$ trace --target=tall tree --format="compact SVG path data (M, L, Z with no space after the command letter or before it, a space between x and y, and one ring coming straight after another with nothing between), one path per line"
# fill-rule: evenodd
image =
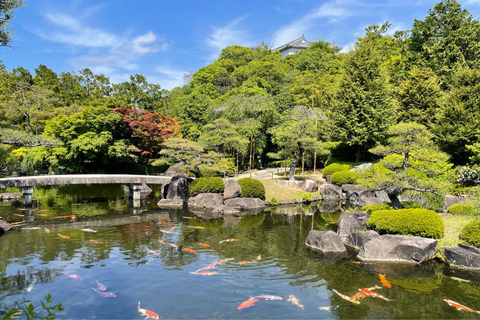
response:
M23 6L23 0L0 0L0 46L6 46L11 42L12 36L9 28L9 24L11 20L14 16L14 10L22 6Z

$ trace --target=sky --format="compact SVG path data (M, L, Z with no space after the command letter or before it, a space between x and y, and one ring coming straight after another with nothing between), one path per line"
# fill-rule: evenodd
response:
M308 41L326 40L348 50L357 39L365 34L365 27L389 21L392 25L388 33L410 29L415 19L424 20L428 11L437 1L423 0L196 0L24 0L26 6L16 10L11 26L13 37L10 48L0 48L0 58L9 71L21 65L33 72L42 63L57 73L76 72L87 67L94 73L107 75L113 83L128 81L131 74L144 74L149 82L159 84L167 90L184 84L183 75L188 72L195 71L217 59L222 49L230 45L253 46L264 42L273 49L304 35ZM463 0L461 5L469 10L477 20L480 16L480 0Z

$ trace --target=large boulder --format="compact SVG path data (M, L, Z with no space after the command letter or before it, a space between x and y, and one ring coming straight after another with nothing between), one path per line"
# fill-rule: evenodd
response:
M0 193L0 201L14 201L22 199L22 194L18 193Z
M228 199L224 201L226 206L227 206L241 210L247 210L264 208L266 207L264 201L258 198L231 198L233 199Z
M174 165L170 167L169 167L164 174L166 176L171 177L180 176L188 178L189 176L187 172L179 166L175 165Z
M331 184L324 184L320 186L320 189L324 199L328 199L337 200L344 199L342 188Z
M10 224L1 218L0 219L0 233L3 233L8 231L13 227Z
M335 232L331 231L326 231L310 230L305 243L308 247L325 252L346 252L346 249L339 236Z
M361 250L366 243L375 238L380 236L377 232L373 230L372 230L367 231L355 232L349 234L345 240L345 243L354 248L358 250Z
M357 200L363 197L372 197L374 196L374 192L368 191L360 188L356 185L352 184L343 184L342 186L342 190L345 194L347 200Z
M465 202L465 198L461 197L454 196L450 195L448 195L444 197L443 210L445 213L449 207L455 204L464 204Z
M434 258L437 241L433 239L419 237L398 235L382 235L384 236L377 237L365 243L358 255L359 258L365 261L374 262L393 262L416 263L420 263Z
M362 211L357 211L355 212L344 212L341 214L337 223L337 233L343 241L347 238L349 234L366 229L367 222L371 216Z
M371 205L382 204L383 202L382 200L376 197L362 197L360 198L355 200L354 203L358 206L362 207L367 205Z
M375 197L379 199L384 203L390 203L392 202L388 194L385 190L375 191Z
M223 195L224 199L227 199L239 197L241 193L241 187L239 183L234 179L230 178L224 180L224 193Z
M220 206L224 204L223 194L211 193L201 193L197 195L197 196L189 198L188 203L188 207L197 208L202 208L213 209Z
M444 255L446 262L453 266L461 268L470 269L475 269L480 270L480 249L472 246L460 243L457 247L444 247Z
M180 176L174 176L164 190L164 199L180 199L186 202L190 197L189 186L194 179L186 177Z
M181 199L161 199L157 204L159 208L164 209L182 209L184 205L184 201Z
M312 192L310 193L316 192L318 191L318 187L317 183L313 180L307 180L299 182L299 186L303 191L308 192Z
M241 212L237 209L226 205L222 205L213 209L212 213L215 214L230 215L239 213Z
M365 163L360 165L353 167L355 168L353 168L348 171L359 172L364 171L372 167L373 165L373 163Z

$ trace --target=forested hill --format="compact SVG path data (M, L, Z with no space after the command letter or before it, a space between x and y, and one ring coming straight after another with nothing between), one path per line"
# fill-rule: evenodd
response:
M424 125L432 134L435 145L448 154L455 165L480 162L479 126L480 120L480 21L456 0L443 0L431 8L424 20L414 20L410 30L391 33L388 24L369 26L347 54L325 41L314 42L311 48L285 58L266 47L254 49L234 45L224 48L216 61L185 77L187 83L170 91L164 90L157 84L148 83L144 76L136 74L127 82L113 85L106 76L93 74L89 69L57 74L43 64L35 69L34 75L20 65L9 73L4 66L0 71L0 140L10 145L3 145L0 160L3 170L22 172L104 172L138 170L153 170L151 165L157 166L181 161L195 170L202 166L219 171L264 166L272 161L289 159L295 163L303 158L307 166L320 165L331 155L349 160L370 160L372 155L368 150L387 141L387 131L393 124L413 122Z

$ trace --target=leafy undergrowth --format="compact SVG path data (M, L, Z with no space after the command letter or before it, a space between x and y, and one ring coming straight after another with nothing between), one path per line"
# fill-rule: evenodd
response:
M274 196L278 200L300 199L304 197L305 191L299 189L297 190L282 186L276 183L276 179L264 179L260 181L264 184L266 191L266 200L270 201ZM310 194L314 196L320 195L320 191Z
M445 233L443 239L440 239L438 245L440 249L447 246L455 246L459 243L462 242L459 238L460 233L463 226L469 222L474 220L477 218L470 216L454 216L452 217L442 217L445 224Z

